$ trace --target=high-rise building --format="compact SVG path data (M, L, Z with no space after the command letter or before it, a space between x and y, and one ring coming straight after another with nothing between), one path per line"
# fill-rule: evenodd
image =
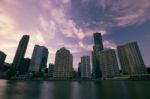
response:
M103 46L103 42L101 33L94 33L94 44L97 48L97 49L101 51L104 50Z
M2 68L6 58L6 54L4 52L0 51L0 71Z
M58 78L71 78L73 75L73 57L69 50L67 50L67 49L63 47L64 48L59 49L56 53L55 62L54 70L53 77Z
M18 46L15 56L13 61L12 66L14 68L19 72L20 72L22 68L21 64L24 58L26 51L29 40L29 35L24 35L21 39Z
M48 73L49 76L52 77L53 77L54 67L56 65L52 64L49 64Z
M84 56L82 57L81 58L80 70L81 72L81 78L91 78L91 74L90 63L90 56Z
M119 75L119 69L116 55L115 50L111 49L107 50L105 50L100 52L99 54L100 66L102 74L102 79L111 78Z
M144 62L141 55L140 50L138 46L137 42L130 42L130 43L123 45L117 47L118 51L119 58L123 74L130 75L141 74L145 74L146 72L146 70Z
M100 51L104 50L103 45L103 43L101 33L94 33L94 44L92 54L92 62L93 66L92 75L94 78L100 78L101 76L101 72L99 64L100 64L100 63L98 55Z
M26 74L28 71L30 63L30 59L28 58L24 58L21 65L20 74Z
M45 68L46 70L48 55L48 49L47 48L43 46L35 45L31 60L30 67L29 68L29 72L36 72L34 73L42 72L43 71L44 73Z

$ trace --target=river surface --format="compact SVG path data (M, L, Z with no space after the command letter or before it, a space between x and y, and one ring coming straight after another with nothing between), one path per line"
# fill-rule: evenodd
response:
M82 82L74 81L29 81L16 81L0 80L0 99L150 99L150 81L103 81L99 82L89 81L80 81Z

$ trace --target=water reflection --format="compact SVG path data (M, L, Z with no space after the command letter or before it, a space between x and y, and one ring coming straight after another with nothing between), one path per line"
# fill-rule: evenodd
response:
M42 82L38 81L40 82L32 81L7 81L7 86L5 88L5 93L4 98L1 99L40 99L39 97L41 93L41 86Z
M54 91L53 89L54 93L53 91L54 99L72 99L70 98L71 96L71 90L72 92L71 87L71 82L67 81L68 82L62 81L58 82L60 81L55 81L57 82L53 82L54 86Z
M7 83L6 82L8 81L4 80L0 80L0 97L5 97L4 96L6 85ZM2 98L0 98L0 99L1 99Z
M71 95L71 99L88 99L89 97L93 97L94 99L93 95L92 90L92 83L90 82L83 82L85 83L81 82L80 83L78 82L72 82L71 85L71 92L72 90Z
M150 99L147 97L150 97L149 90L150 92L150 81L137 82L125 81L109 81L95 82L89 81L91 82L81 82L73 81L75 82L63 81L12 81L0 80L0 99L112 99L110 98L117 99Z

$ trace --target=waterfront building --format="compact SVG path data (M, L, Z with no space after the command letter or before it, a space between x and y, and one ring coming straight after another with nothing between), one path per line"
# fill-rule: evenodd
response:
M80 70L81 74L81 78L91 78L91 74L90 63L90 56L82 56L81 59Z
M30 67L29 68L29 72L36 72L34 73L42 72L43 70L43 73L47 66L48 53L48 49L44 46L35 45L31 60Z
M57 78L61 78L59 79L64 78L72 78L73 74L73 57L69 50L67 50L67 49L63 47L64 48L59 49L56 53L55 62L54 70L53 77Z
M30 59L28 58L24 58L21 65L20 74L26 74L28 71L30 64Z
M77 73L78 78L81 78L81 62L79 62L78 71L78 75Z
M52 77L53 77L54 67L56 65L52 64L49 64L48 73L49 76Z
M138 46L137 42L130 42L130 43L123 45L117 47L118 51L119 58L123 74L128 75L135 75L142 74L146 74L146 70L144 62L142 56L140 52L140 50Z
M12 65L9 63L4 63L2 69L1 68L2 72L6 72L7 71L11 68Z
M93 68L92 66L93 70L92 68L92 74L93 78L100 78L102 76L101 73L100 66L99 65L100 63L98 55L100 51L104 50L103 46L103 42L102 38L101 33L94 33L94 44L92 54L92 62Z
M111 77L119 76L119 70L118 63L116 55L115 50L111 49L107 50L106 50L99 52L99 54L100 66L102 74L102 79L113 78Z
M24 35L21 39L18 46L14 59L12 65L13 68L16 69L17 72L20 73L22 68L22 65L21 65L25 55L29 40L29 35Z

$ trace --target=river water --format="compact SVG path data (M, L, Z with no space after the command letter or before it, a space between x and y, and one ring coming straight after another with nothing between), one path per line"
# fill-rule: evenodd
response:
M150 99L150 81L103 81L99 82L89 81L80 81L82 82L74 81L16 81L0 80L0 99Z

